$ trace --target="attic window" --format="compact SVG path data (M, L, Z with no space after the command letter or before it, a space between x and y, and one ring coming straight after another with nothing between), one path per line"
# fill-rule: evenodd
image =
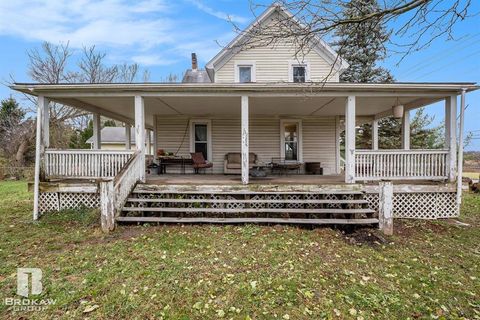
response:
M239 82L242 83L247 83L252 82L252 66L239 66Z
M255 62L253 61L236 61L235 64L235 82L240 83L251 83L256 81Z
M306 82L306 66L304 65L296 65L298 66L293 66L293 82L296 83L302 83Z
M309 66L308 62L302 63L297 62L299 61L290 61L289 66L289 80L290 82L299 83L304 83L308 81L310 81L309 70Z

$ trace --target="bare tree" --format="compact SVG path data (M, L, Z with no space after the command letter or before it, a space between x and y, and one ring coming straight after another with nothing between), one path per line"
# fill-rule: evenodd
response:
M108 67L105 65L105 61L106 53L102 52L97 52L94 45L92 47L83 47L83 55L78 64L78 66L81 70L78 75L78 82L97 83L109 83L114 82L118 74L119 67L115 65Z
M423 49L428 46L436 39L443 36L453 40L454 36L453 29L458 22L475 15L469 12L471 5L471 0L399 0L381 1L377 10L352 17L345 17L342 13L344 7L349 4L350 0L279 0L278 4L287 9L292 15L287 17L279 15L269 24L264 26L258 25L247 30L243 30L234 24L237 33L245 35L245 41L238 46L242 50L260 46L275 45L284 40L291 41L296 47L296 56L300 56L311 50L318 42L318 38L329 39L335 30L341 26L347 26L354 28L360 24L375 26L377 22L398 22L391 30L397 41L391 43L393 52L400 53L400 61L411 52ZM252 3L252 12L263 5L256 5ZM363 12L360 7L358 12Z
M116 78L116 82L127 83L131 83L135 81L137 79L139 70L139 66L137 63L131 64L124 63L118 66L118 70Z

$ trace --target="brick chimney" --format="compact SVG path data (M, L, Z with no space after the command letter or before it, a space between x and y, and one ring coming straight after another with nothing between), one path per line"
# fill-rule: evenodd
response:
M198 69L198 65L196 53L192 53L191 56L192 70L196 70Z

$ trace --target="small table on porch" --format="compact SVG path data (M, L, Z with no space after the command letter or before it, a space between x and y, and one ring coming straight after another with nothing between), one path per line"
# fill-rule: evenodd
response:
M185 166L187 165L191 165L193 162L191 158L180 157L164 156L163 156L158 158L159 162L158 170L158 174L167 174L166 170L167 166L180 166L181 173L185 175Z
M251 169L249 175L254 178L262 178L267 177L267 173L266 169L270 167L270 165L266 163L257 163L253 165L252 166L252 171Z

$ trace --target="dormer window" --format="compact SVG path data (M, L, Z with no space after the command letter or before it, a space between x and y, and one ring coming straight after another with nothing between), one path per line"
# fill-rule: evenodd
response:
M237 83L251 83L256 81L255 76L256 78L255 71L255 63L251 61L239 61L235 63L235 78Z
M290 82L299 83L304 83L308 81L310 81L309 76L309 67L308 63L299 63L295 61L296 62L290 62L290 66L289 75Z

